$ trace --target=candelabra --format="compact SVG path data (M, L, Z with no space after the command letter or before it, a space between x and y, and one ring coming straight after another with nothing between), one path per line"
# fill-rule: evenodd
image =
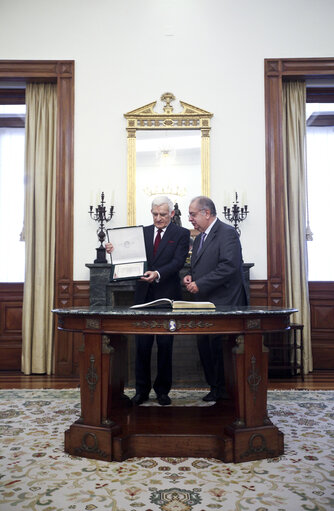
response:
M246 219L247 216L249 212L248 207L246 204L245 206L240 208L239 206L238 195L236 191L235 196L235 200L233 203L231 208L224 206L224 210L223 213L226 219L233 223L234 227L240 237L241 233L239 226L239 223Z
M106 252L103 243L106 237L105 224L110 221L113 216L114 212L114 206L110 206L109 214L106 214L106 210L104 198L104 191L101 194L101 201L95 209L95 213L93 210L93 206L90 205L89 213L91 218L96 221L99 222L99 226L97 230L97 233L100 244L100 246L96 249L97 253L97 257L94 261L94 263L107 263Z

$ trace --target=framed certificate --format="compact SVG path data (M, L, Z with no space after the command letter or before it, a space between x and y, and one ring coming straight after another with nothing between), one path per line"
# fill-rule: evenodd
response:
M115 281L140 278L145 272L147 268L147 264L143 226L136 226L132 227L125 227L121 228L107 229L107 234L108 240L113 246L113 250L110 255L112 265L110 279L111 281Z

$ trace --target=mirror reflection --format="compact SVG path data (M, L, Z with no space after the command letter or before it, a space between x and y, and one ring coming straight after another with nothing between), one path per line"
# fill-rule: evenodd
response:
M189 203L192 198L200 193L201 189L201 130L187 130L177 131L172 130L144 131L138 130L136 140L136 189L137 223L147 225L152 221L148 206L157 195L168 195L174 203L178 204L181 215L182 226L192 229L187 214Z

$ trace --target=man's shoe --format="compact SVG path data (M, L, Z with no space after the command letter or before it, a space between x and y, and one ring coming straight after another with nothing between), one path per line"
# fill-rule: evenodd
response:
M140 405L145 402L148 401L149 397L149 396L138 393L131 399L131 400L133 404L137 406Z
M204 401L207 402L216 402L218 399L217 395L215 391L211 391L201 399Z
M168 395L162 394L158 396L157 397L158 403L162 406L170 405L171 404L171 400Z
M202 398L203 401L210 402L216 402L220 400L224 400L229 399L229 395L225 389L220 389L222 390L218 391L215 389L213 390L211 390L207 395Z

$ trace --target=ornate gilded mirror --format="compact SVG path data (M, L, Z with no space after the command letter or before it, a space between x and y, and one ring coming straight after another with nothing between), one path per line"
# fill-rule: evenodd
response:
M151 103L124 114L127 121L127 163L128 181L127 208L128 225L145 224L151 223L150 206L152 199L157 195L168 195L178 206L181 211L181 220L184 227L192 228L187 216L189 202L192 197L201 194L210 195L210 120L213 114L184 102L180 101L179 112L171 104L177 98L171 93L164 93L160 99L163 105L159 105L161 111L156 111L157 101Z

